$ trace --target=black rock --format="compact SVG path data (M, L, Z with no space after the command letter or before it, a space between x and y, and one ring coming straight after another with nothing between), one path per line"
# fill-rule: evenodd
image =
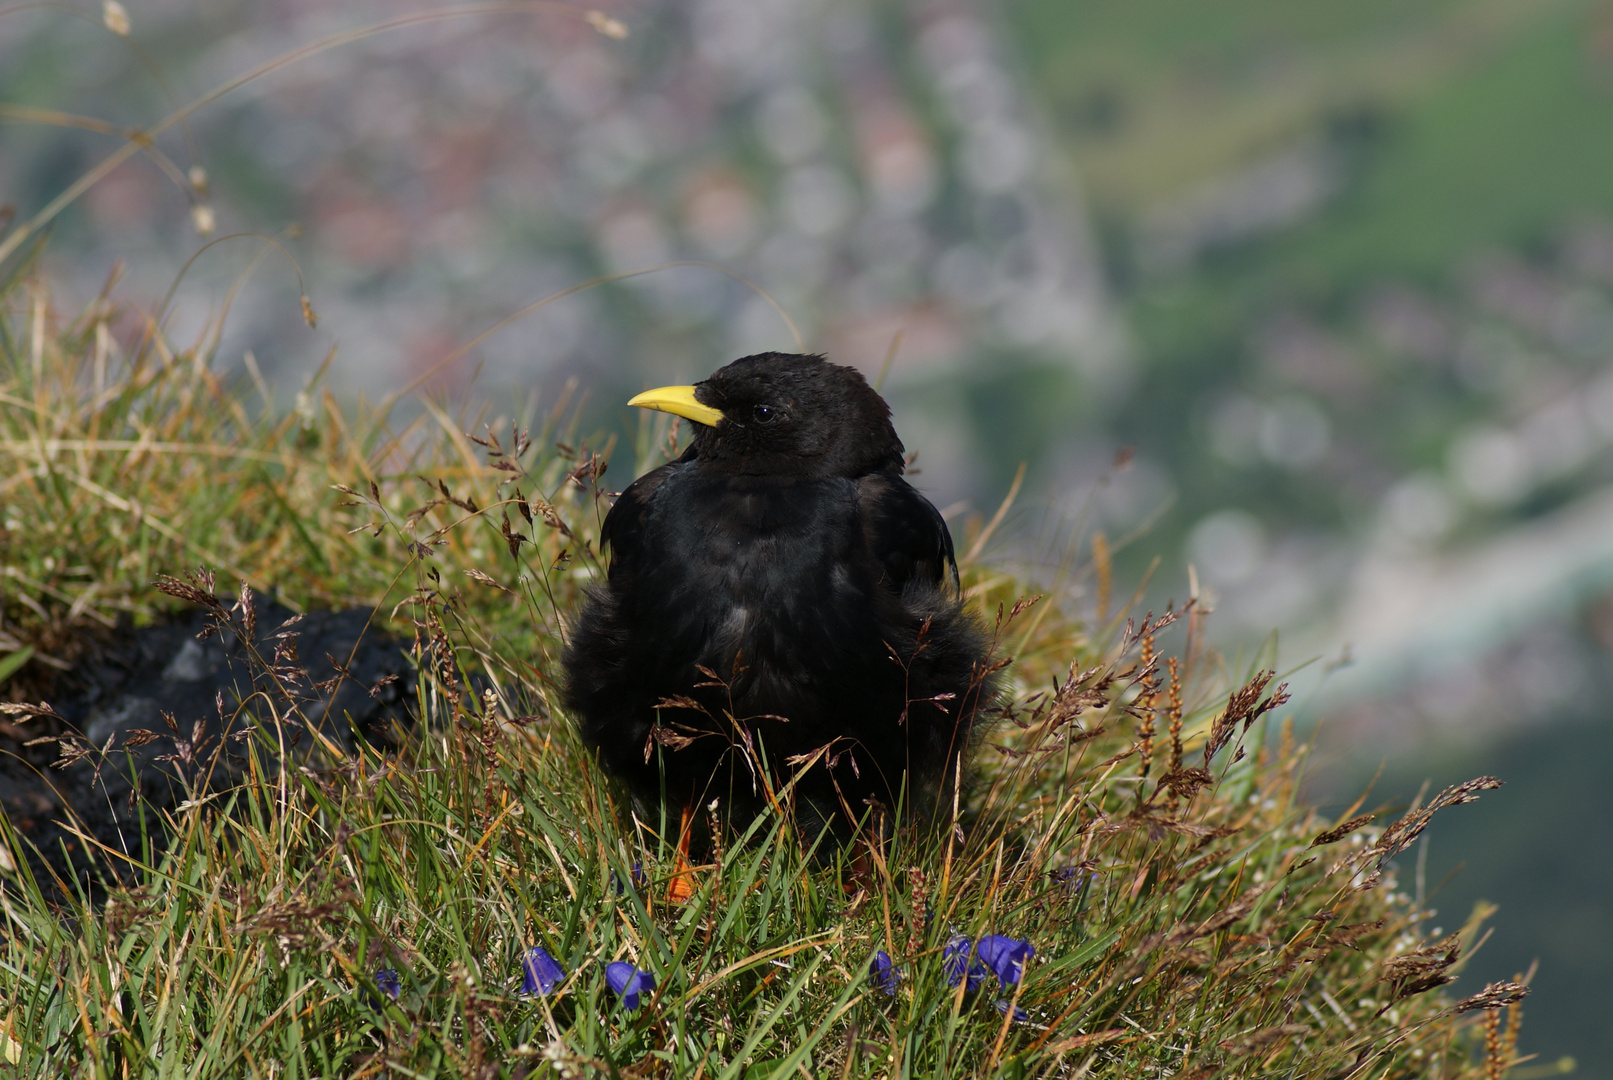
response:
M412 724L413 669L403 642L369 625L374 613L363 610L312 612L297 619L289 609L260 601L251 645L229 630L202 637L210 622L202 612L118 635L93 668L74 672L76 690L52 704L61 721L39 716L12 728L26 737L0 741L0 800L16 832L39 852L23 851L47 891L56 888L56 879L94 889L122 863L115 855L84 856L95 843L142 860L146 835L154 853L164 849L164 814L191 798L226 789L238 782L252 747L269 770L306 760L322 738L347 751L360 739L386 744L392 732ZM22 743L48 734L61 737L30 747Z

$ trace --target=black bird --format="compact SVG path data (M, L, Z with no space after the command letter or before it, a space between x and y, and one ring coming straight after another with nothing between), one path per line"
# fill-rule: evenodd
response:
M738 359L699 384L647 391L628 402L695 420L693 441L677 460L646 473L623 491L604 521L602 539L611 548L607 582L593 590L565 653L566 698L585 742L629 791L641 816L650 821L661 802L682 816L685 843L693 809L718 798L732 820L746 820L776 799L794 770L809 761L790 797L810 840L825 826L844 837L873 806L926 814L946 796L990 692L985 634L961 604L952 541L936 508L903 479L904 453L885 402L857 371L814 356L766 353Z

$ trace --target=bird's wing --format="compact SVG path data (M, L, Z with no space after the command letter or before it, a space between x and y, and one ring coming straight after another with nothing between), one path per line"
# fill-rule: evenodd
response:
M885 582L899 593L910 581L939 587L947 577L957 589L958 574L951 537L939 512L926 498L900 477L889 473L873 473L858 480L858 505L866 543L883 568Z
M683 458L652 470L637 479L620 493L601 526L601 542L610 547L610 563L609 574L613 578L622 573L632 573L638 561L644 528L644 520L652 495L659 486L675 473L690 455L686 454Z

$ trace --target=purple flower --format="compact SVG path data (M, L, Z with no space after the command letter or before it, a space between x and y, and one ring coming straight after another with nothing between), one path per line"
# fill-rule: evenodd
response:
M374 975L374 981L379 989L385 993L393 1000L397 1000L401 993L401 981L398 973L395 969L384 968L376 971Z
M1066 894L1071 894L1079 892L1092 880L1093 875L1080 866L1067 866L1052 871L1051 875L1054 882L1059 885Z
M986 935L979 940L976 950L979 957L999 979L1004 986L1016 984L1020 981L1026 962L1033 956L1035 951L1028 941L1000 935Z
M990 971L975 953L974 944L970 938L958 936L951 939L943 950L942 955L948 986L956 987L967 978L966 991L973 992Z
M525 953L522 961L523 979L520 991L522 995L539 994L546 995L552 992L555 988L566 976L565 970L543 946L534 946Z
M1024 1008L1013 1005L1010 1001L999 999L994 1004L998 1011L1006 1015L1012 1007L1013 1013L1013 1022L1027 1022L1030 1018L1028 1013Z
M943 950L943 959L948 985L955 987L967 978L966 990L972 993L986 976L994 974L1004 986L1019 983L1025 965L1035 951L1028 941L999 935L985 935L977 943L964 936L953 937Z
M648 876L644 870L642 861L635 860L632 866L630 874L631 883L635 889L642 889L648 885ZM612 870L611 875L611 887L614 893L619 896L625 894L627 888L616 871Z
M901 978L900 972L896 969L890 956L883 950L878 950L869 964L869 974L872 981L887 995L895 995Z
M636 1011L640 1006L640 993L655 990L656 982L654 976L650 972L638 969L633 964L623 961L615 961L606 965L606 976L608 985L629 1011Z

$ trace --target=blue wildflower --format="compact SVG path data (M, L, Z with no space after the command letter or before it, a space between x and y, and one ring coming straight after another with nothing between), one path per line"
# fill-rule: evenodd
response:
M635 860L630 871L630 878L632 885L635 889L642 889L646 887L649 879L641 860ZM618 896L625 895L627 887L617 873L612 869L610 878L612 891Z
M979 940L976 950L979 957L999 979L1004 986L1016 984L1020 981L1026 962L1034 955L1035 950L1028 941L1000 935L986 935Z
M1072 894L1081 891L1092 879L1093 875L1081 866L1067 866L1052 871L1051 876L1054 882L1059 885L1066 894Z
M1024 1008L1014 1005L1010 1001L999 999L995 1002L996 1009L1001 1013L1007 1015L1012 1008L1014 1022L1027 1022L1030 1018L1029 1014Z
M951 939L943 950L942 956L948 985L954 987L967 979L966 991L973 992L990 971L975 953L974 942L968 937L958 936Z
M656 982L652 973L636 968L633 964L623 961L615 961L606 965L606 976L608 985L629 1011L636 1011L640 1006L640 994L655 990Z
M525 953L522 961L523 979L520 991L522 995L539 994L546 995L552 992L566 976L565 970L543 946L534 946Z
M374 981L379 989L388 995L391 999L396 1000L401 996L401 982L399 974L395 969L384 968L376 971L374 975Z
M878 950L869 964L869 974L872 981L887 995L895 995L901 978L900 972L896 969L890 956L883 950Z

